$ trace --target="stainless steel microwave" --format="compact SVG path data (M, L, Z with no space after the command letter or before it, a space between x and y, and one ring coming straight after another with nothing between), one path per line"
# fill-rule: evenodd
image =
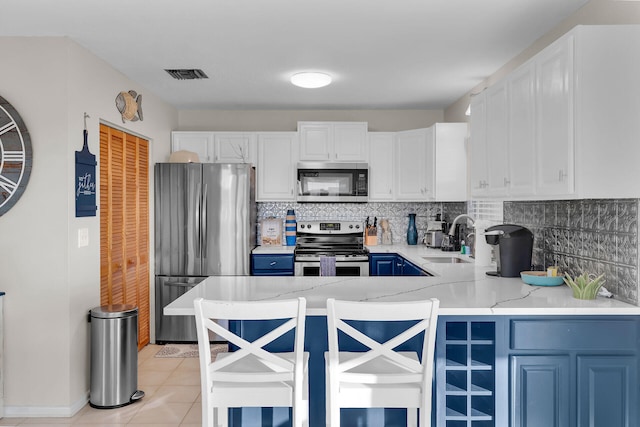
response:
M350 202L363 203L368 201L369 172L367 163L331 163L317 162L309 163L305 162L297 164L297 179L298 187L297 202Z

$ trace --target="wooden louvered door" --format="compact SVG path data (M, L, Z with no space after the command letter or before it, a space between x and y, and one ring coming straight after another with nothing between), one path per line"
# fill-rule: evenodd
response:
M101 240L101 288L100 293L101 305L114 304L132 304L138 307L138 344L140 349L150 342L149 265L149 142L141 138L101 124L100 129L100 214Z

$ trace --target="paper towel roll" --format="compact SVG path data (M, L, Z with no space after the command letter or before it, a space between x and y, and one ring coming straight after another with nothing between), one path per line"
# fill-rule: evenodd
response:
M475 243L475 264L479 266L488 266L492 265L492 247L486 241L485 234L485 230L493 224L486 220L477 220L474 224L475 234L476 238Z

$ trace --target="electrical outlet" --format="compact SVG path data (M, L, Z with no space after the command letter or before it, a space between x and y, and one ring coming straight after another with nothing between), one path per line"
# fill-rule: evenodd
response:
M89 244L89 232L88 228L83 228L78 230L78 246L79 248L88 246Z

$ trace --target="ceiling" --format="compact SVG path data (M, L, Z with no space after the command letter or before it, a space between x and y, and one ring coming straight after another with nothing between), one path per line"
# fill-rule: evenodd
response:
M587 0L199 0L2 0L0 7L0 36L68 36L140 85L131 89L141 92L150 91L179 109L442 109L446 108L583 5ZM325 71L333 76L333 85L318 89L300 89L289 84L289 77L297 71ZM199 68L209 76L207 80L174 80L163 70L172 68Z

